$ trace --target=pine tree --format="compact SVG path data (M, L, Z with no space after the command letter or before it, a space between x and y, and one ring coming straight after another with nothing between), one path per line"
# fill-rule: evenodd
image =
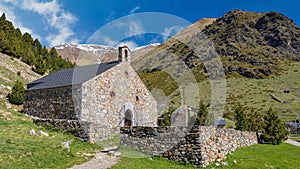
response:
M24 33L23 36L19 28L15 29L12 23L6 19L5 13L4 12L0 18L0 52L6 54L15 58L21 58L21 61L31 66L34 71L42 75L46 73L57 71L61 69L74 67L75 65L59 56L54 48L51 49L52 52L50 53L47 48L42 46L38 39L33 40L29 33ZM52 58L49 56L52 55Z
M262 116L258 111L254 111L254 109L252 108L250 113L247 114L248 124L248 130L251 131L260 132L262 129Z
M24 93L25 89L21 81L16 81L14 85L13 84L12 92L8 95L8 99L10 103L14 104L19 105L23 104L24 98Z
M235 115L235 125L237 130L246 131L248 130L248 121L243 107L239 104L238 103L235 107L234 113Z
M265 114L263 118L264 122L263 129L263 138L264 142L275 144L279 144L286 139L287 139L288 132L287 131L284 124L281 121L278 116L278 113L271 108L265 113Z
M204 126L208 115L208 110L206 105L201 101L200 100L200 104L197 112L197 116L195 121L195 125Z

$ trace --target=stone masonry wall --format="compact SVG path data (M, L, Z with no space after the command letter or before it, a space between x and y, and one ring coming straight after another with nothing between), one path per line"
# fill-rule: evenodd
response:
M24 113L33 116L41 118L54 119L61 119L76 120L78 119L74 110L74 106L72 96L72 86L67 86L65 87L61 87L49 89L37 90L29 91L25 91L24 96L24 103L23 107Z
M79 111L78 118L83 122L92 122L85 129L89 134L92 141L98 141L109 138L114 135L119 133L119 127L124 119L122 117L122 109L126 103L133 106L134 125L143 126L157 126L157 103L137 74L130 65L130 62L123 62L88 81L83 84L81 90L81 100L80 104L76 104L75 109Z
M79 97L80 93L80 88L77 86L64 86L66 87L61 87L50 89L36 90L30 91L26 91L24 95L24 104L23 109L24 113L29 115L33 120L33 122L38 123L49 125L54 125L52 126L60 128L63 130L71 133L77 137L81 138L86 141L89 140L89 136L86 131L83 130L82 125L87 126L78 120L77 112L74 108L74 101L79 100L77 99L73 100L74 96L72 95L73 91L79 91Z
M24 100L23 109L24 113L28 115L32 118L35 123L39 123L51 125L55 127L61 128L62 130L67 131L80 138L84 140L89 140L89 136L86 130L85 132L81 126L85 126L86 129L89 124L87 123L79 122L77 114L78 110L75 110L74 103L80 102L80 97L73 97L76 96L80 96L81 89L77 86L64 86L66 87L61 87L49 89L37 90L30 91L25 91L24 96ZM75 94L77 92L80 94Z
M119 127L124 117L122 119L122 111L125 104L132 107L132 113L134 117L134 124L141 126L156 126L157 118L157 104L155 100L144 84L128 62L123 62L118 65L108 70L79 86L69 86L38 90L30 90L25 92L24 97L24 113L29 115L33 118L35 122L39 122L54 125L72 133L77 136L89 141L98 141L109 138L114 135L119 133Z
M210 163L218 159L224 159L226 154L230 153L241 147L257 144L256 132L246 132L230 129L219 129L212 127L197 126L190 129L186 127L137 127L129 128L121 127L121 145L131 147L152 155L160 155L167 159L179 162L188 162L196 166L205 167Z

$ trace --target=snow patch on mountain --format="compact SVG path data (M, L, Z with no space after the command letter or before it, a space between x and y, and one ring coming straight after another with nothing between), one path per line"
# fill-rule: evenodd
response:
M117 48L109 46L100 45L96 44L74 44L64 43L58 46L55 46L55 49L60 50L62 50L66 48L75 48L92 53L96 54L107 53L103 51L108 51L117 50ZM138 48L131 49L131 51L136 51L150 46L155 47L161 44L159 43L155 43L147 45L136 47Z
M130 49L133 51L137 51L140 50L144 48L151 47L149 46L154 47L156 47L160 45L162 43L152 43L154 44L150 44L138 47L134 49Z

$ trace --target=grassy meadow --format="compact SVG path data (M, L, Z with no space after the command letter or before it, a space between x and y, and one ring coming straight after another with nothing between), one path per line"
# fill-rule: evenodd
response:
M226 101L223 116L229 120L229 121L233 119L233 109L236 103L240 103L249 113L252 107L256 111L262 112L267 110L271 107L277 111L278 111L280 117L284 122L300 118L300 113L299 109L300 105L300 62L295 62L293 63L287 63L282 66L280 72L262 79L251 79L243 77L237 74L228 74L226 78ZM172 97L169 100L169 106L174 107L179 107L181 103L181 96L177 88L179 84L175 84L176 82L166 80L169 78L164 72L156 71L157 72L146 74L141 74L144 82L150 86L150 89L161 89L168 97L168 94L173 93ZM201 80L197 79L199 90L199 95L201 100L210 105L211 97L211 82L207 77ZM160 80L164 83L155 85L151 83ZM271 98L272 95L284 102L279 102ZM196 92L192 89L187 89L187 93ZM288 93L284 93L285 89Z
M53 168L64 169L84 162L91 158L84 155L88 153L92 154L100 149L100 145L92 145L86 142L83 142L77 139L73 136L51 127L44 127L38 126L32 123L31 119L18 112L11 110L7 110L2 107L0 110L0 166L1 169L16 169L49 168ZM33 136L28 133L33 128L37 134L40 130L48 133L49 137L41 136ZM71 141L70 150L64 149L62 143L67 141Z
M276 168L285 169L299 169L300 167L299 163L300 153L299 154L300 148L286 143L283 143L279 145L261 144L255 145L238 149L233 153L227 156L227 158L225 161L217 162L211 164L207 168L211 169L216 168L241 169L272 169ZM171 162L161 158L152 158L140 156L141 157L132 157L124 156L126 157L121 157L120 161L114 166L109 169L122 169L126 168L139 169L145 168L150 169L171 169L169 168L183 169L196 168L191 165L176 164L175 162ZM228 165L221 165L222 162L226 162Z

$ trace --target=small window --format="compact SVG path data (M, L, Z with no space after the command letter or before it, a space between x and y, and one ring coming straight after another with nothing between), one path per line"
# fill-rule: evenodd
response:
M110 97L113 98L115 97L115 93L113 92L114 91L110 92Z
M125 49L124 51L125 53L125 58L127 62L128 56L128 50Z
M135 98L137 103L138 101L139 103L139 97L137 96Z

